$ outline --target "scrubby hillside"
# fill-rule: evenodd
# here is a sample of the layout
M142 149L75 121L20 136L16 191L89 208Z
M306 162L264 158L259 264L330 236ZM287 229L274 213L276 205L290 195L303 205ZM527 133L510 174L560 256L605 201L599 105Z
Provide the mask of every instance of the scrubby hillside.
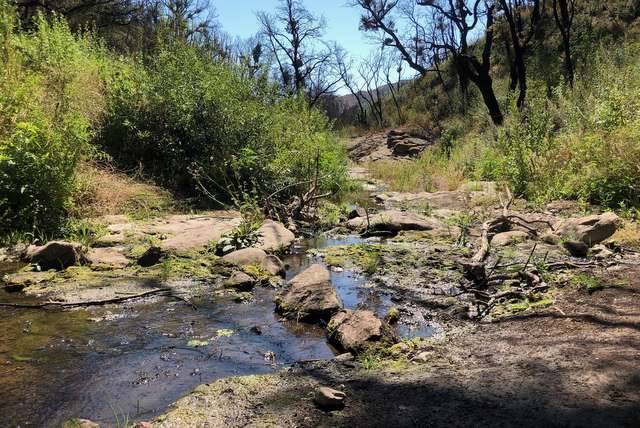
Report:
M430 190L456 187L465 179L505 181L519 195L534 201L568 198L619 208L638 206L640 165L639 122L640 60L638 38L640 25L638 2L585 2L577 2L571 41L575 76L572 87L566 82L560 35L550 4L543 7L541 19L526 56L528 90L525 104L520 108L516 107L517 90L511 90L509 59L505 53L508 34L504 20L499 17L494 25L494 38L491 63L494 89L505 116L504 126L493 125L478 91L472 86L467 99L462 97L455 70L450 62L445 62L427 76L403 87L398 98L405 121L399 123L395 105L391 97L385 100L385 115L389 126L408 125L439 136L436 146L424 152L415 165L403 168L393 163L379 162L369 167L377 176L394 182L397 190Z

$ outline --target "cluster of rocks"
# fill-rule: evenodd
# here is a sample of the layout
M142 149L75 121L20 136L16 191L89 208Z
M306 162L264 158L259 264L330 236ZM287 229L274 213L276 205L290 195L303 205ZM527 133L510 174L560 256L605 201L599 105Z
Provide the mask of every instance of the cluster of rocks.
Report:
M393 156L400 157L416 157L427 147L434 143L424 133L404 130L390 130L387 135L387 147L390 149Z
M241 220L234 216L221 216L213 213L209 216L192 217L186 216L172 216L166 219L159 219L143 224L132 223L118 215L110 220L116 221L107 226L109 233L98 240L94 247L88 248L79 243L59 240L49 242L44 245L30 245L21 253L21 260L38 268L34 271L25 271L6 276L4 280L6 289L10 291L19 291L30 285L48 282L53 278L50 270L61 271L73 266L86 265L99 270L123 269L133 265L148 267L156 265L164 258L171 255L189 255L207 249L212 240L219 239L239 224ZM265 220L257 232L260 238L253 248L248 248L232 252L223 257L223 261L236 268L225 282L224 286L241 290L249 290L257 282L241 270L251 264L268 275L279 276L284 275L284 264L277 256L268 254L288 249L295 240L294 234L280 223L272 220ZM158 243L147 248L143 254L137 257L132 256L131 248L138 242L142 242L149 236L153 236Z
M275 296L276 311L286 318L300 321L320 323L327 325L328 338L337 348L345 352L358 353L370 343L385 340L392 342L396 340L392 330L387 323L377 317L373 312L366 310L354 310L344 309L341 301L331 281L330 272L323 266L319 264L314 264L293 278L282 291Z
M434 142L433 138L423 132L407 129L394 129L384 133L376 133L351 139L347 145L349 156L356 161L364 162L391 159L400 159L419 156L418 155Z
M590 254L597 258L605 258L613 254L603 243L617 231L620 220L614 212L607 212L602 214L566 219L555 222L550 228L539 230L539 235L543 242L553 245L560 245L571 255L575 257L586 257ZM496 247L502 247L518 243L532 238L531 231L515 229L495 234L491 239L491 246ZM538 223L538 227L543 224L551 222Z

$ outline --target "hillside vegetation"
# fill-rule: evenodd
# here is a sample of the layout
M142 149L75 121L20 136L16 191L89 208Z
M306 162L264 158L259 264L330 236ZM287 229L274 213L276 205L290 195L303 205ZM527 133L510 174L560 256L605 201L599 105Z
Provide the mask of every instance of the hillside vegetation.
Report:
M549 5L544 9L538 31L526 56L528 88L526 102L519 108L516 104L518 92L510 89L509 61L505 54L504 20L496 20L492 60L493 85L505 117L503 125L497 126L493 124L478 92L472 86L467 99L463 99L454 68L450 62L441 63L439 73L433 72L401 88L397 97L404 120L400 122L392 97L385 98L384 109L388 127L402 125L422 129L438 136L436 145L423 153L414 165L403 168L391 161L369 165L375 175L391 181L393 189L407 191L453 189L465 180L494 180L506 182L520 196L539 202L562 198L574 199L616 208L626 208L639 205L640 125L640 71L638 6L633 2L577 2L572 41L575 74L572 87L564 78L560 36ZM481 38L473 49L484 43Z

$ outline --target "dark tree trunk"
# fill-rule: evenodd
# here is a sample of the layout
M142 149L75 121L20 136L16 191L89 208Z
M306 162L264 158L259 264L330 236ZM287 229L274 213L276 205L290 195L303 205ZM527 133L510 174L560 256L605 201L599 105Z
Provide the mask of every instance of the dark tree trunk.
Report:
M500 105L496 97L492 84L492 77L487 73L480 73L471 79L478 88L483 98L483 100L488 110L493 123L496 125L502 125L504 120Z
M570 42L569 37L563 37L564 62L565 73L566 75L566 80L570 87L573 87L574 76L574 72L572 59L571 52L571 46Z

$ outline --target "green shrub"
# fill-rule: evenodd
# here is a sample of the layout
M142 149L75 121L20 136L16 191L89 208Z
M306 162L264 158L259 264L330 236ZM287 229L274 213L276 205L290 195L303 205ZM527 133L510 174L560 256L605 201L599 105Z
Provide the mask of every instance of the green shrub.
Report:
M50 23L40 17L36 30L31 34L16 34L11 31L14 24L14 12L4 1L0 1L0 43L2 47L0 79L0 235L12 230L42 233L49 233L60 225L68 209L73 191L76 166L82 157L91 155L92 127L99 122L103 108L101 76L105 66L104 51L88 36L74 36L62 19L53 18Z
M309 179L315 172L315 160L318 155L319 174L325 187L335 189L344 179L346 164L344 152L330 133L326 118L316 110L309 108L303 100L277 98L270 88L240 77L230 65L212 62L206 52L180 44L165 47L152 61L148 68L133 66L112 82L109 103L109 117L102 134L104 148L125 167L142 167L163 184L192 195L203 195L220 204L232 202L244 194L269 195L285 186ZM289 192L281 192L277 195L284 198L297 189L292 185Z

